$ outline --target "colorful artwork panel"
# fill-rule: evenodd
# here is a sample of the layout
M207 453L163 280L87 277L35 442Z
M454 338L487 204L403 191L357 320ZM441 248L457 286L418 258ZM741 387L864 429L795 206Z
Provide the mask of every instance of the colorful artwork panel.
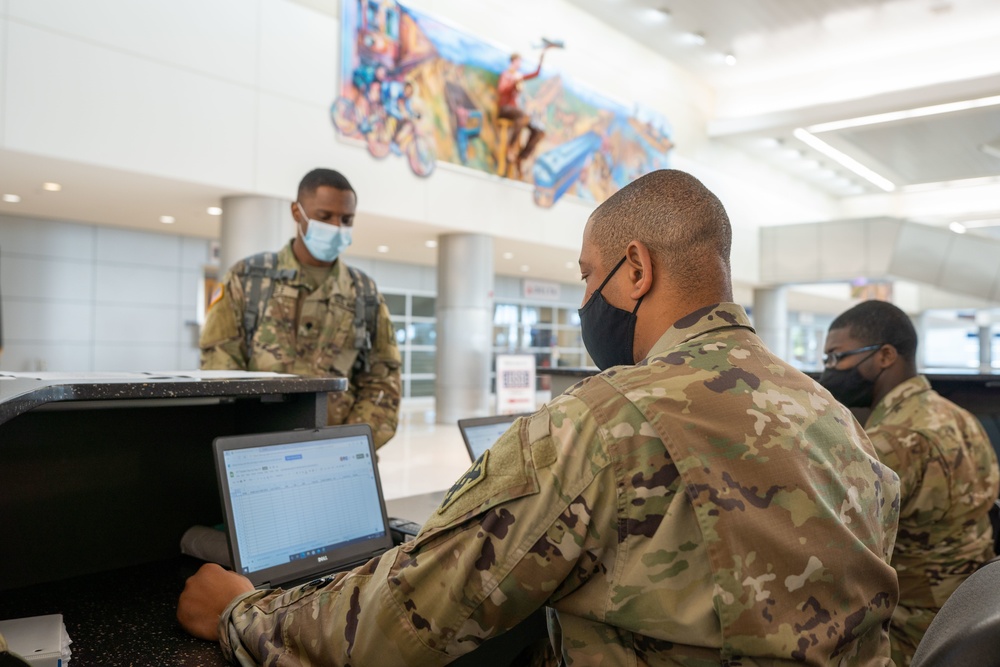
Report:
M537 63L521 63L518 71L511 66L511 53L438 18L390 0L342 0L341 79L337 98L330 109L333 123L340 135L364 141L373 157L380 159L393 155L407 159L415 175L429 177L439 160L490 173L532 182L535 203L548 208L566 194L598 203L638 176L668 166L673 134L669 122L658 112L620 103L544 64L537 78L530 78ZM517 83L515 108L522 121L498 117L498 84L508 67L527 77ZM531 133L528 124L541 132L530 156L523 149Z

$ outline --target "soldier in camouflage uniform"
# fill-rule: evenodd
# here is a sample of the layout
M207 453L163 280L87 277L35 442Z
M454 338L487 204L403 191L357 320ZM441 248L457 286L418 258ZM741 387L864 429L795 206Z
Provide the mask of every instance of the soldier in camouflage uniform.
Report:
M239 261L226 275L213 297L201 336L201 368L279 372L314 377L348 377L348 391L328 394L328 424L370 423L377 448L395 435L401 393L400 358L388 309L370 278L339 260L339 254L349 245L357 198L348 181L335 170L317 169L304 176L291 211L298 228L296 237L277 254L267 253Z
M841 314L831 325L826 342L827 368L820 380L844 405L873 409L865 427L881 461L899 473L901 501L897 544L891 562L898 575L901 596L890 627L894 662L900 667L908 665L925 631L944 602L971 573L994 556L993 533L988 513L999 492L1000 478L996 454L977 418L933 391L927 379L916 372L917 334L908 316L896 306L882 301L867 301Z
M247 580L209 564L190 579L179 602L178 619L194 635L220 639L225 656L242 665L442 665L547 606L552 651L562 665L586 665L890 665L887 625L899 593L889 559L895 532L899 482L893 472L879 463L860 425L825 390L765 350L741 307L729 302L729 221L720 203L700 182L680 171L660 171L644 176L607 200L587 222L580 264L588 288L581 314L585 343L599 365L624 362L580 383L529 418L522 418L457 481L415 539L348 573L289 591L251 591Z

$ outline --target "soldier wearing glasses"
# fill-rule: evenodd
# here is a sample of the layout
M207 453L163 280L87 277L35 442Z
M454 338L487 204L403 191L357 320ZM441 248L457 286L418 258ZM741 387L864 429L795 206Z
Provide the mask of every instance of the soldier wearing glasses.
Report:
M978 567L994 557L993 531L987 514L997 496L1000 477L996 455L981 425L973 415L934 392L926 378L916 372L917 334L908 316L893 304L869 300L841 314L832 323L825 342L825 369L819 382L846 406L873 409L864 426L882 462L899 474L901 503L897 539L891 562L899 577L900 599L890 625L893 661L900 666L909 665L916 647L937 611L962 581Z

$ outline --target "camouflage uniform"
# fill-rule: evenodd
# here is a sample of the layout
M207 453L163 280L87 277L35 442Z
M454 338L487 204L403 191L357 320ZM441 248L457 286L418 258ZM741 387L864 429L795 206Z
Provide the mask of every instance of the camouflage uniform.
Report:
M325 284L317 285L297 260L289 243L278 253L277 268L297 270L296 277L289 280L277 280L270 300L261 314L253 339L253 354L247 354L243 323L247 279L243 273L245 259L236 264L224 278L220 294L209 310L200 340L202 368L277 372L316 377L348 377L350 386L346 392L328 394L328 424L369 423L372 427L377 448L388 441L395 433L401 394L400 357L388 309L380 295L376 338L372 343L370 372L352 370L359 352L354 346L355 287L342 261L336 261ZM264 278L265 290L270 279Z
M901 502L898 539L891 563L897 571L901 602L894 613L890 630L894 660L899 667L909 665L915 649L937 611L963 580L994 555L993 534L988 512L997 495L1000 478L996 455L980 424L971 414L938 395L923 376L916 376L897 385L878 403L865 426L882 462L899 472Z
M665 333L642 364L612 368L582 382L532 416L520 419L455 485L416 538L357 569L311 587L250 593L234 600L219 620L224 654L244 665L441 665L470 650L547 604L552 645L567 665L777 666L802 662L813 665L890 665L887 626L898 595L895 574L888 563L898 518L898 482L894 473L878 462L860 425L819 385L770 354L760 343L739 305L722 304L690 314Z

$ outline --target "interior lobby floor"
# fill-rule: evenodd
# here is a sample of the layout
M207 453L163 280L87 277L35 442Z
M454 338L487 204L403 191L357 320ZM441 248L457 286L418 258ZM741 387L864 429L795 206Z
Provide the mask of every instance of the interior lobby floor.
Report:
M399 425L395 436L378 451L380 476L384 495L387 500L448 489L469 467L471 462L458 428L456 424L435 424L434 404L432 399L405 399L401 405Z
M433 398L403 399L400 414L400 422L395 436L378 451L380 476L385 498L389 500L448 489L472 465L457 424L436 424ZM540 391L538 405L540 406L545 398Z

